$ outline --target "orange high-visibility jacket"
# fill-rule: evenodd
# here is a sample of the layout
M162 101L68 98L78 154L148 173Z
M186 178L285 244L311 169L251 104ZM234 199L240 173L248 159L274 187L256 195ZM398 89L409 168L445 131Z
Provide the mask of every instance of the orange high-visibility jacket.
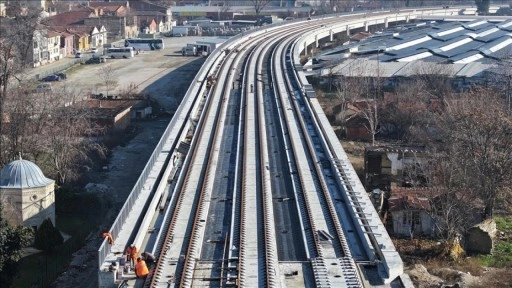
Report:
M137 259L138 257L138 251L136 247L137 246L133 246L131 249L131 255L132 259Z
M114 240L112 236L109 232L105 232L102 234L102 238L106 238L108 239L108 243L111 244L115 243L114 242Z
M135 272L137 277L144 277L149 274L149 271L146 264L144 260L139 260L141 261L138 261L135 267Z

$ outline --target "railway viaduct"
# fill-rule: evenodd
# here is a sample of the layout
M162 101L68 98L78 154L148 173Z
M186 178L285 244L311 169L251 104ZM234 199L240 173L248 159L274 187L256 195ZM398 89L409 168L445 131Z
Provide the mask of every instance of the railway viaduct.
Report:
M109 231L116 240L111 246L105 239L98 251L98 287L198 287L294 287L413 287L403 270L403 263L319 104L314 91L303 73L300 58L325 41L332 41L337 34L368 29L375 25L382 27L429 17L444 17L474 13L476 9L467 7L434 8L339 15L291 21L265 26L231 38L211 54L196 76L179 107ZM134 279L133 273L122 274L122 253L132 242L142 251L150 251L158 258L147 279ZM117 272L112 271L112 263L118 263Z

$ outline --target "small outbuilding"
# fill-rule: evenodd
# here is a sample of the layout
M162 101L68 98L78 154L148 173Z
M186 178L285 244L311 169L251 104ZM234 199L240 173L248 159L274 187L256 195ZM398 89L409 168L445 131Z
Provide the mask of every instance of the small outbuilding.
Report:
M494 246L494 241L497 231L496 223L491 219L487 219L482 222L474 226L468 230L466 235L465 242L466 250L468 253L483 254L491 254Z
M55 198L54 187L55 181L50 179L46 178L40 168L31 161L25 160L21 159L10 162L0 171L0 194L3 206L2 217L7 220L10 224L36 228L46 219L50 219L55 226Z

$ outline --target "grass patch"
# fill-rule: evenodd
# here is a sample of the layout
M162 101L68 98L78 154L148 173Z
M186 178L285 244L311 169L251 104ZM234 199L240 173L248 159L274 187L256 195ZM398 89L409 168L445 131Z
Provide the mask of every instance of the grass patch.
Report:
M486 255L478 256L482 266L488 267L505 268L512 268L512 241L499 241L495 246L494 250L492 255Z
M507 268L512 268L512 216L498 216L494 218L496 223L501 239L497 238L495 245L492 255L487 255L477 256L482 265L486 267Z
M495 220L497 227L497 229L502 232L508 233L512 233L512 216L508 216L502 217L503 216L498 216L493 219Z

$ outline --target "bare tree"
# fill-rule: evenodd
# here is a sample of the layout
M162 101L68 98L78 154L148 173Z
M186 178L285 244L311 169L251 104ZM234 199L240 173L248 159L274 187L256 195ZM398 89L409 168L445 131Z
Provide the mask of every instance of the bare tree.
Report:
M66 89L41 93L33 93L29 90L25 91L19 90L12 90L7 99L6 112L9 120L4 138L4 144L9 155L14 155L21 152L25 158L36 160L39 166L44 170L45 174L57 180L58 185L76 179L85 163L90 161L89 153L96 153L103 156L104 150L99 143L93 140L95 135L100 134L102 128L95 126L91 116L92 111L84 106L87 102L80 102L73 106L72 104L80 97L73 95L73 91Z
M103 83L105 87L106 93L107 98L109 95L110 90L117 84L117 81L115 75L115 71L110 64L102 67L98 76L99 76Z
M4 155L2 136L4 132L2 123L4 118L4 111L6 98L12 87L22 86L11 84L13 78L21 81L20 74L24 68L28 66L32 63L33 43L34 32L39 22L39 11L21 10L21 7L18 7L16 15L12 18L3 18L0 27L0 32L2 36L0 39L0 118L2 121L0 121L0 164L3 164L9 157L9 155Z
M469 93L465 93L459 98L449 100L443 110L438 112L434 122L435 132L430 134L429 144L437 154L441 152L456 159L448 163L453 171L459 171L457 180L466 191L474 191L485 207L483 212L486 217L492 217L497 206L512 195L512 144L512 115L507 111L504 100L488 90L480 89Z
M273 0L251 0L251 4L252 3L255 10L256 15L260 15L261 11Z
M481 14L487 14L489 13L490 3L492 1L488 0L475 0L475 3L477 7L477 12Z
M486 71L486 81L487 87L491 88L501 95L506 100L509 111L512 111L512 48L508 49L503 49L500 56L498 56L500 60L496 64L496 66Z
M355 102L358 98L358 95L356 91L353 91L353 88L358 86L354 85L353 86L354 78L342 76L336 76L334 81L334 85L336 89L336 96L340 101L340 103L333 112L335 113L336 124L340 125L345 129L346 120L349 116L349 106Z
M405 141L414 141L414 132L423 127L427 127L431 121L428 111L430 97L426 90L425 83L414 76L406 81L399 82L392 93L387 93L382 105L383 107L381 115L381 131L390 137L394 137L398 140Z
M93 136L97 135L101 129L95 125L91 120L90 109L87 109L82 103L71 107L62 107L56 111L54 115L44 128L48 133L46 139L44 148L47 153L45 154L51 162L51 168L57 179L57 183L62 184L69 180L73 180L77 179L84 165L90 162L89 153L93 152L97 153L104 154L104 147L99 143L95 141Z
M380 89L380 77L375 77L374 69L369 62L353 62L356 64L349 64L346 70L340 73L344 74L343 81L340 85L338 95L346 98L350 98L359 110L359 115L366 120L364 126L371 135L373 146L375 142L375 136L378 132L379 124L378 101Z
M366 120L366 124L365 122L364 126L371 135L372 139L371 138L372 144L373 145L375 145L375 137L378 132L379 122L379 117L377 103L377 99L368 99L365 104L360 107L361 114Z
M426 91L430 94L431 98L436 98L444 102L447 97L452 93L451 81L452 67L448 65L444 64L425 62L418 62L413 72L412 78L416 78L424 82L423 84Z
M471 188L467 186L465 173L463 167L458 166L458 151L451 150L447 151L438 151L431 153L431 158L426 166L428 167L424 174L428 175L427 180L427 184L430 188L425 195L429 200L431 208L430 213L439 236L447 243L452 243L458 234L464 235L465 231L479 221L479 213L477 197L476 193L472 193Z

